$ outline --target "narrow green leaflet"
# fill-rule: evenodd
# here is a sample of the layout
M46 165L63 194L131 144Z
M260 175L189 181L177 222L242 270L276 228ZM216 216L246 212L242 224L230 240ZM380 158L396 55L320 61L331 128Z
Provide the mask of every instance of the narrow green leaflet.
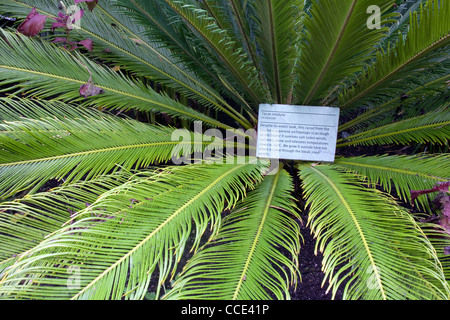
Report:
M390 193L394 189L399 198L404 201L410 202L411 198L410 190L421 190L430 189L438 183L450 180L450 155L446 154L440 155L393 156L377 156L365 157L337 158L334 164L348 171L358 174L362 179L366 179L372 184L382 186L386 192ZM422 208L429 208L427 197L418 197L417 204Z
M207 125L229 128L227 126L164 95L158 94L154 90L135 79L130 79L106 67L101 66L80 55L74 55L52 44L14 34L1 30L0 45L0 83L19 83L10 89L16 88L44 98L57 96L58 100L71 101L80 101L87 105L98 105L115 109L133 109L143 111L163 112L183 119L203 121ZM90 78L94 85L105 92L86 99L80 96L80 87L88 83Z
M285 170L280 169L276 175L266 176L263 182L245 198L243 202L225 218L222 226L214 239L203 249L192 258L170 292L164 298L169 299L208 299L229 300L270 299L271 295L279 299L289 298L289 286L298 281L297 258L300 247L300 234L298 222L294 220L299 218L291 195L292 187L292 180ZM291 257L282 254L279 250L280 245Z
M104 115L99 112L88 114L84 111L79 113L78 117L70 117L69 111L63 118L47 117L34 119L24 118L17 121L6 121L0 125L0 188L1 198L8 197L21 190L28 189L34 192L48 180L55 179L67 182L80 179L87 179L107 173L113 170L137 168L145 167L153 163L166 162L183 151L202 151L223 144L218 140L211 141L195 140L193 134L186 131L191 138L181 140L173 138L174 128L150 125L133 120ZM28 104L29 112L38 112L39 105ZM57 105L41 102L49 108ZM65 105L68 110L74 106Z
M261 180L263 167L257 164L228 165L198 165L167 168L159 173L141 171L138 175L126 183L106 192L87 208L76 213L72 224L67 224L20 257L6 272L0 282L0 297L8 299L14 298L31 299L35 297L57 299L138 299L143 298L148 288L149 282L156 272L161 284L176 268L177 262L187 245L187 240L193 231L196 239L192 247L196 248L209 223L214 231L220 224L220 214L223 209L232 208L245 194L245 190L252 187ZM60 268L48 267L57 263Z
M0 96L0 123L4 123L5 121L20 121L26 118L30 119L53 118L61 119L68 118L87 118L98 117L102 115L107 116L94 109L89 108L85 108L55 100L50 101L46 100L31 100L20 98L15 96L6 98Z
M326 278L330 283L329 287L335 294L338 287L344 287L344 299L392 299L396 300L411 299L448 299L450 291L442 270L436 251L410 214L387 195L371 188L366 188L355 179L353 175L343 172L337 168L329 165L319 165L313 166L301 165L299 175L303 182L304 196L309 212L308 223L318 240L315 247L323 253L323 269Z

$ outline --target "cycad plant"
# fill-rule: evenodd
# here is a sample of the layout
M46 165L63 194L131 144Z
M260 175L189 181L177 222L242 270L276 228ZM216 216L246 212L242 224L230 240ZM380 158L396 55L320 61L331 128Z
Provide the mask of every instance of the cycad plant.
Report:
M449 299L449 237L448 236L450 160L448 146L450 115L448 111L450 4L448 0L409 1L409 18L396 15L392 0L65 0L0 0L0 15L9 18L0 31L0 179L0 297L4 299L143 299L151 289L161 299L287 299L301 278L298 262L302 241L299 223L308 224L317 240L316 250L323 253L324 284L333 293L342 288L346 299ZM336 159L333 163L281 160L278 170L268 173L271 161L254 158L255 136L245 133L257 127L259 104L281 104L340 107L341 113ZM235 130L240 139L221 139L193 129L200 124L203 129ZM173 139L181 133L192 139ZM405 145L409 154L400 152ZM185 162L175 163L183 155ZM246 154L236 155L237 148Z

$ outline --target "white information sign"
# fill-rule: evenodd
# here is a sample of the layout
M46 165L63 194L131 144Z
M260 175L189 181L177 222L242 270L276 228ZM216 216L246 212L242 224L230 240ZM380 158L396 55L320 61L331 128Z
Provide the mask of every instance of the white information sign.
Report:
M298 160L313 161L334 162L335 156L338 126L340 109L333 107L322 107L306 106L261 104L259 108L257 152L257 156L261 158Z

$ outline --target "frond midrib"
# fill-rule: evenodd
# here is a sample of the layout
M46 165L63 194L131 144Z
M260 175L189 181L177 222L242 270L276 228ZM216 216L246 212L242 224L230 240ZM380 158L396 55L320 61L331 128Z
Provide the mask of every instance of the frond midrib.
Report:
M260 238L264 225L266 219L270 208L270 203L271 203L277 188L277 183L279 179L280 175L283 169L280 167L275 177L271 187L270 192L265 202L264 211L263 211L259 226L246 260L240 278L239 276L239 281L234 292L232 300L236 300L244 280L244 277L248 269Z
M0 167L14 166L17 165L27 164L39 162L49 161L80 156L84 156L97 153L102 153L106 152L122 150L127 149L133 149L151 147L171 145L188 144L190 145L191 143L180 141L172 141L170 142L161 142L138 144L125 145L119 146L92 150L79 152L75 153L61 155L37 159L27 160L9 163L0 163ZM201 143L206 144L206 141Z
M379 131L382 127L363 132L351 138L356 138L356 136L361 136L361 135L365 136L369 135L368 137L344 143L338 143L336 147L343 147L359 143L363 143L372 140L393 136L398 134L402 134L419 130L430 129L442 127L450 125L450 121L440 122L432 124L425 125L417 127L409 128L386 133L372 136L370 136L370 132L375 131ZM392 125L391 124L384 126L384 127L388 127ZM343 139L339 139L337 142L345 140Z
M312 99L317 91L322 81L330 67L334 57L340 45L342 39L349 23L358 0L353 0L351 6L344 22L335 43L321 72L315 82L314 86L310 90L303 104L308 104Z
M405 175L409 175L417 177L422 177L427 179L431 179L439 182L443 182L448 181L448 179L431 175L416 171L412 171L411 169L405 170L394 168L393 168L386 166L380 166L369 164L367 164L357 163L337 158L335 162L337 165L342 164L344 164L357 167L362 167L380 170L393 172L398 173Z
M144 239L140 242L131 250L99 275L88 284L79 292L70 299L75 300L82 294L90 288L97 282L105 276L112 270L135 252L146 243L154 236L165 226L178 216L182 211L188 207L203 195L215 186L215 185L220 184L221 180L225 177L232 174L236 171L242 167L247 165L245 164L232 166L232 169L224 173L215 179L212 183L207 186L194 197L187 202L178 209L172 214L154 230Z
M375 261L363 231L354 213L349 204L346 200L344 196L334 183L328 177L318 170L311 166L310 169L320 176L331 186L343 205L346 209L355 225L368 257L373 268L374 273L381 293L384 300L388 300L387 299L380 276L379 271L375 263Z
M419 52L390 72L361 92L343 104L341 108L344 109L350 105L355 101L364 96L368 92L377 87L377 86L393 76L400 71L409 64L422 56L426 55L428 53L439 46L450 38L450 34L446 35L439 40L430 45Z

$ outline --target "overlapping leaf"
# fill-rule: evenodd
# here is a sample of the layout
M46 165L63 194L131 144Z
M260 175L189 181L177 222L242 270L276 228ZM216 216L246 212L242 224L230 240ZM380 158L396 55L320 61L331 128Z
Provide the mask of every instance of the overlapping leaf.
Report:
M232 208L245 193L246 188L254 186L261 178L263 168L260 164L246 164L237 165L199 165L168 168L159 173L151 172L143 172L123 184L104 193L86 209L78 211L74 218L74 223L65 226L28 251L9 268L0 282L0 297L8 299L12 298L93 299L140 299L145 295L151 278L157 273L161 284L176 268L177 261L188 245L187 240L193 231L195 239L193 248L197 247L202 235L210 222L215 234L220 218L220 214L223 208ZM58 269L49 266L58 264Z
M375 186L380 184L388 194L394 190L400 199L409 203L411 200L410 190L417 190L428 189L437 183L450 180L450 159L449 155L445 154L441 155L398 156L383 156L340 158L336 159L335 164L350 172L358 174L362 179L366 179ZM420 207L430 209L427 198L423 197L416 200Z
M307 104L327 97L336 86L341 85L344 80L362 70L366 62L370 58L369 54L373 51L373 45L381 40L384 33L383 29L370 30L367 26L368 17L367 12L368 7L372 5L378 5L382 14L394 1L349 0L341 1L338 6L334 0L313 1L308 16L305 20L306 37L303 43L299 67L299 79L300 85L296 91L297 101L301 104Z
M450 291L441 268L437 253L418 225L406 210L399 206L387 195L372 189L366 189L350 175L328 165L308 166L299 166L305 192L304 197L310 210L309 223L313 232L319 238L316 247L324 254L323 270L330 283L329 287L335 294L338 287L345 287L344 299L392 299L396 300L409 299L448 299Z
M339 105L343 108L349 108L366 103L375 101L380 98L398 96L405 89L403 84L412 82L426 70L442 59L448 59L448 54L450 30L450 23L448 17L450 13L450 3L446 1L439 1L429 0L421 7L419 15L416 11L410 16L409 31L406 36L400 35L395 46L390 46L384 51L377 53L376 59L364 73L360 75L355 85L341 94Z
M17 83L17 85L10 88L20 88L30 94L38 95L43 98L57 96L59 100L82 101L87 105L95 104L114 109L131 109L164 112L183 119L202 121L206 124L214 126L225 127L221 123L166 96L156 93L153 89L134 79L130 79L107 68L99 65L80 55L74 55L51 44L11 33L2 30L0 40L0 79L3 84ZM100 94L83 101L79 93L80 87L87 83L90 78L97 87L104 89L104 94Z
M113 170L145 167L152 163L166 162L184 150L199 151L205 150L202 144L214 146L220 145L219 141L196 143L192 133L189 139L182 140L173 138L174 129L161 126L148 125L134 120L121 119L96 112L79 111L78 116L74 117L75 109L68 113L62 110L74 107L70 105L40 102L52 111L53 117L44 117L35 119L25 118L17 121L8 121L0 125L0 190L3 198L25 189L31 189L35 191L47 181L51 179L70 181L95 177ZM39 105L30 103L26 107L25 114L39 113ZM55 118L58 113L66 115L63 117Z
M170 299L223 299L228 300L269 299L272 295L279 299L289 298L289 285L297 281L298 272L297 267L297 257L300 246L300 237L299 226L294 219L299 217L291 199L292 183L291 179L285 170L280 169L276 175L267 176L261 184L255 190L251 192L241 204L226 217L220 230L207 248L203 249L187 264L186 269L175 283L173 288L165 298ZM280 252L280 246L290 254L292 260Z

